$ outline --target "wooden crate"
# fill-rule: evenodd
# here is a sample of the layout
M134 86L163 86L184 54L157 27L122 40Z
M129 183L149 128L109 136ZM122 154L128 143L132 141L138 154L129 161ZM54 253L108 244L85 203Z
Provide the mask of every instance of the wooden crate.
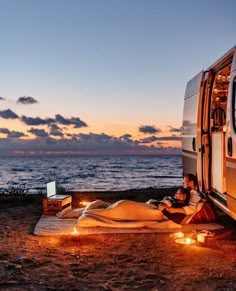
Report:
M72 197L69 195L55 195L43 200L43 214L46 215L54 215L58 212L65 209L69 209L68 210L72 208Z

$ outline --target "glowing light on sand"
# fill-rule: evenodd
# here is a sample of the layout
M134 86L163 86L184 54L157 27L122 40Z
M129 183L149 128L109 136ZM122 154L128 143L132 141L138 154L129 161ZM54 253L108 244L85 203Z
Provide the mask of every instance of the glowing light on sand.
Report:
M184 238L184 233L182 232L176 232L174 235L174 236L176 239L180 238Z
M85 201L80 201L80 204L84 206L86 206L91 202Z
M79 230L78 232L75 225L74 228L72 232L71 231L71 235L79 235Z
M190 244L194 244L196 241L194 239L188 238L179 238L175 240L176 243L190 245Z

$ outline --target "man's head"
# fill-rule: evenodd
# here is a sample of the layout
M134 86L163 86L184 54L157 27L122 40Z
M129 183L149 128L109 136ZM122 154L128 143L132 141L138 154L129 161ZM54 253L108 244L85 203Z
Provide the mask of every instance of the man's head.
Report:
M190 173L191 174L185 174L183 180L183 184L185 188L191 189L191 190L196 188L197 184L197 180L195 175Z

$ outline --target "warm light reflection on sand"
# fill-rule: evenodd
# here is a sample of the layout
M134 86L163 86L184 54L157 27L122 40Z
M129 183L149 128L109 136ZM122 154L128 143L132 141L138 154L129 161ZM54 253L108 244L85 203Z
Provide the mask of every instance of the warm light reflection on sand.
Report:
M74 228L72 232L71 231L71 235L75 236L79 235L79 231L77 229L75 225Z
M179 238L175 240L176 243L181 244L190 245L195 243L196 241L194 239L190 238Z
M80 203L78 204L85 206L86 206L91 202L87 201L80 201Z

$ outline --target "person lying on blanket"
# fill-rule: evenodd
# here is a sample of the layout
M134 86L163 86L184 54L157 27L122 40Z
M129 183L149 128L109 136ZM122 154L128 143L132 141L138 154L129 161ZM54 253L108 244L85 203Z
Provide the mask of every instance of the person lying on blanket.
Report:
M166 217L170 220L174 221L176 223L181 224L181 223L186 216L186 213L179 212L169 211L169 209L173 209L173 210L181 208L188 207L190 199L190 191L188 188L180 187L175 194L174 199L174 201L171 201L168 203L167 204L165 199L163 202L164 203L159 204L158 209L161 210L165 217Z
M149 203L142 203L125 200L119 201L110 205L103 201L99 200L90 203L84 211L82 216L79 217L77 226L82 227L92 227L99 226L117 228L140 228L144 227L161 229L172 228L178 228L185 215L182 213L177 213L171 214L166 210L170 207L182 207L188 205L190 197L190 191L186 188L180 187L171 202L166 198L157 205ZM141 212L137 213L137 208Z
M104 202L99 200L92 202L88 208L84 210L83 215L95 215L107 219L119 221L124 220L132 221L131 220L137 221L152 220L158 221L167 220L171 220L177 223L181 223L186 214L182 213L172 213L168 212L168 208L179 208L187 206L189 202L190 198L190 191L186 188L180 187L177 191L174 197L171 202L167 203L167 199L162 200L159 205L155 205L150 203L143 203L132 201L126 200L122 200L108 206ZM90 209L96 207L98 209Z
M99 202L100 203L99 208L102 206L103 201L96 201L95 204L92 204L85 208L83 214L96 215L109 219L114 220L134 220L138 221L149 220L158 220L156 221L166 220L167 218L163 212L164 209L159 210L157 206L147 203L142 203L133 201L125 200L121 200L109 206L105 205L105 209L92 209ZM172 215L177 217L184 217L187 215L194 213L197 204L201 199L200 194L195 190L196 184L196 177L192 174L188 174L184 176L184 186L190 190L190 199L187 194L184 202L181 206L179 205L165 208L165 213L169 212L169 214L178 213L183 215ZM178 218L178 220L183 220L180 218Z
M177 208L189 207L190 194L191 196L190 191L188 188L180 187L175 194L174 198L167 196L165 197L160 201L155 200L151 199L145 203L156 205L159 210L163 213L166 218L180 224L186 216L186 213L182 212L175 212L173 211ZM169 211L170 207L172 209Z

